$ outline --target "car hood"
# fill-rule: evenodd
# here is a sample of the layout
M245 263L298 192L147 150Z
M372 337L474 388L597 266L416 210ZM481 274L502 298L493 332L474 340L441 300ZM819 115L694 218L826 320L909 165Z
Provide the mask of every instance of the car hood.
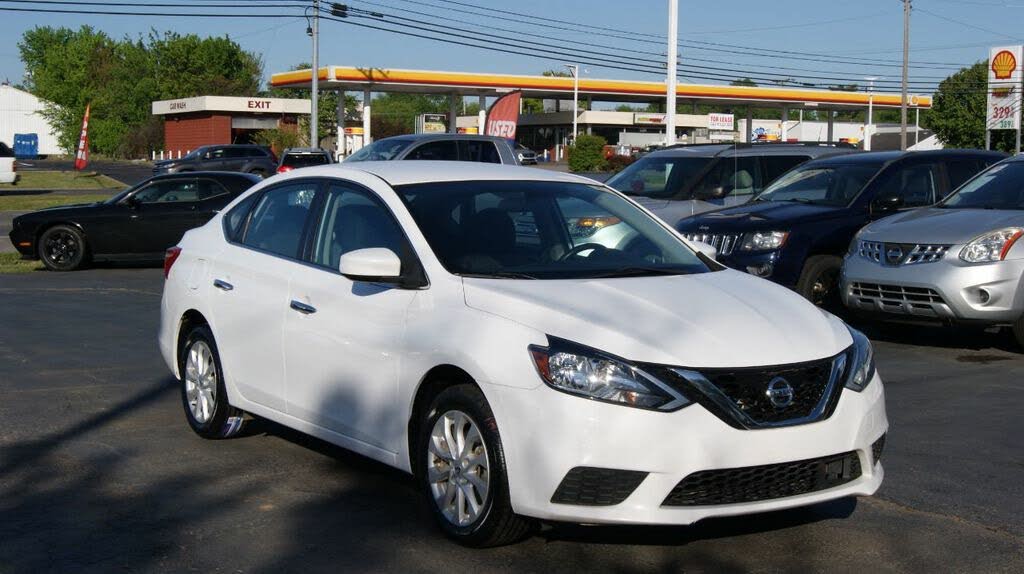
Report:
M95 207L102 202L93 202L91 203L71 204L44 208L31 212L19 217L31 216L37 214L44 215L48 217L65 213L70 214L80 213L84 211Z
M844 323L818 309L789 290L768 281L730 270L695 275L579 280L523 280L464 278L466 304L472 308L509 319L544 333L584 344L631 360L700 368L778 365L806 361L836 355L853 343Z
M960 244L966 243L987 232L1009 227L1024 227L1024 212L1015 210L960 209L950 208L922 208L896 214L873 223L862 231L859 237L865 240L900 243Z
M836 207L804 204L792 202L774 202L764 201L750 203L717 211L684 221L680 226L681 231L696 231L704 226L713 232L734 227L744 229L777 227L781 225L791 225L813 220L819 220L842 216L846 209Z

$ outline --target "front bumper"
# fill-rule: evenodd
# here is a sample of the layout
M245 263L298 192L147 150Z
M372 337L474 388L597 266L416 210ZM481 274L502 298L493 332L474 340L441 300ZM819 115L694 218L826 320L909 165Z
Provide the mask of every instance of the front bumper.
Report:
M960 246L955 246L944 259L934 262L895 266L881 265L857 255L846 256L841 277L843 302L848 308L874 313L954 321L977 321L992 324L1003 324L1015 322L1024 312L1024 293L1021 286L1024 273L1024 260L1009 260L984 264L965 264L955 258Z
M500 387L493 400L507 460L512 504L517 513L542 519L585 523L662 524L689 524L708 517L749 514L812 504L843 497L874 494L883 480L883 469L872 457L872 446L887 430L883 385L877 376L862 394L844 388L837 409L828 419L810 424L766 430L741 430L731 427L696 403L673 413L653 412L581 399L540 386L529 390ZM700 471L776 464L831 456L853 451L859 459L861 476L839 486L800 495L729 504L681 506L666 505L666 499L681 480ZM556 503L551 500L567 473L578 467L646 472L637 486L618 504L594 505Z
M8 235L11 242L15 249L25 258L32 258L37 256L34 234L23 226L15 225Z

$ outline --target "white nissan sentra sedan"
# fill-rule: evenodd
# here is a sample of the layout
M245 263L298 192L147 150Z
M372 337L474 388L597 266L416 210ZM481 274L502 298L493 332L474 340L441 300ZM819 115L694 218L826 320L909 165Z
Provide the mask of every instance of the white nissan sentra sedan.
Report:
M167 364L180 379L187 423L203 438L226 438L238 433L247 414L264 417L414 474L443 532L466 546L512 543L528 534L537 519L590 523L689 524L706 517L755 513L874 493L884 478L879 460L887 427L883 390L867 338L785 288L722 266L621 194L585 178L528 168L449 162L381 162L311 167L268 179L249 191L167 253L159 339ZM628 227L635 240L613 248L590 241L592 225Z

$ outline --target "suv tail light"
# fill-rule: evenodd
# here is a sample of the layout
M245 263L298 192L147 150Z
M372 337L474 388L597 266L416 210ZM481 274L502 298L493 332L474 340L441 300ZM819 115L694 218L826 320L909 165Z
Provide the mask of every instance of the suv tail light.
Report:
M294 169L290 166L281 166L277 168L277 173L285 173L290 171Z
M180 255L182 250L180 247L175 246L166 250L163 267L165 279L169 277L170 270Z

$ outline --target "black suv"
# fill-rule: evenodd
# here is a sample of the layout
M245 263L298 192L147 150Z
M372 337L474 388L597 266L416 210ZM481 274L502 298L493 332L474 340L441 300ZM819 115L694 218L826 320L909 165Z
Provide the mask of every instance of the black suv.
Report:
M687 238L712 245L718 252L718 261L730 267L760 276L794 289L808 299L820 305L834 305L837 301L837 284L843 256L856 232L867 223L903 209L931 205L942 199L978 172L1006 157L1003 153L971 150L941 150L921 152L873 152L825 157L805 163L783 175L749 203L708 213L682 220L676 227Z
M278 160L269 148L256 145L227 144L203 146L178 159L158 161L154 163L153 170L154 175L199 171L225 171L251 173L264 178L276 172Z

